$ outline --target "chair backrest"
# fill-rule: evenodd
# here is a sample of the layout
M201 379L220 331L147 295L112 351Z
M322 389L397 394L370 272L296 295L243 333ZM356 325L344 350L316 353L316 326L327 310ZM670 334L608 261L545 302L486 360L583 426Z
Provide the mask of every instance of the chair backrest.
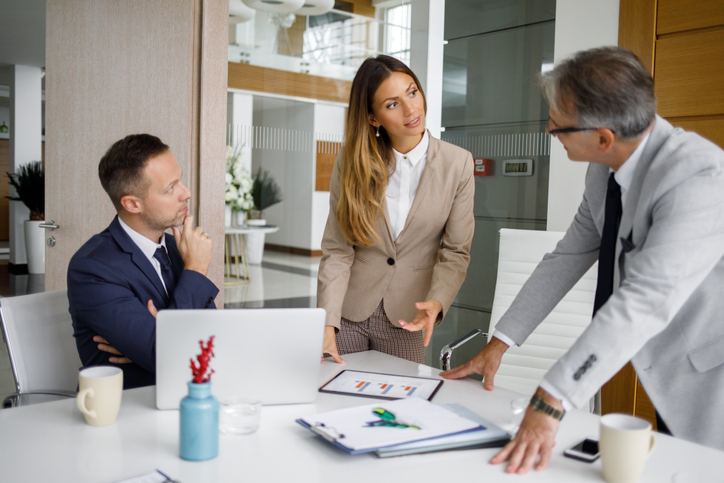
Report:
M0 299L0 312L11 363L17 386L18 392L53 390L76 391L78 379L78 369L82 366L75 343L66 290L62 290Z
M596 285L597 263L591 268L520 347L511 347L504 355L495 378L495 385L526 394L532 394L546 373L553 365L571 346L591 322ZM489 339L496 325L545 254L551 252L565 233L560 232L525 230L501 229L497 278L489 331Z

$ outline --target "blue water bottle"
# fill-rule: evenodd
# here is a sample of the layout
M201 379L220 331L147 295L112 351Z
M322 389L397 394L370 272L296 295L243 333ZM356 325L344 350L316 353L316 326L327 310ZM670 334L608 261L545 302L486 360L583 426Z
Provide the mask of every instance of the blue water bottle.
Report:
M186 460L195 461L202 461L214 458L218 455L219 437L219 402L211 393L211 382L201 383L188 382L188 396L182 399L180 405L180 457Z

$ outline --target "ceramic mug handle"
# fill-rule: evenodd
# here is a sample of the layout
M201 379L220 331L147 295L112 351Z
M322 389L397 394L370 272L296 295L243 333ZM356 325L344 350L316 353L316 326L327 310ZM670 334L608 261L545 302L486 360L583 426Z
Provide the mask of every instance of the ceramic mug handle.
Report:
M652 453L656 445L656 439L654 434L651 434L651 437L650 448L647 454L647 458Z
M86 408L85 401L87 396L94 397L94 388L87 388L82 390L78 393L77 400L77 406L80 411L89 418L93 419L97 418L97 414L95 410L90 410Z

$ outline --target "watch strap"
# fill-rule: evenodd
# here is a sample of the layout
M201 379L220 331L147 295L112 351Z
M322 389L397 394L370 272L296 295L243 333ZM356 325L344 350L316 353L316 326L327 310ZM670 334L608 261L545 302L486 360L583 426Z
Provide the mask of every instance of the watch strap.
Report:
M565 414L565 410L560 410L546 403L540 396L534 395L530 402L530 406L534 409L554 418L560 421Z

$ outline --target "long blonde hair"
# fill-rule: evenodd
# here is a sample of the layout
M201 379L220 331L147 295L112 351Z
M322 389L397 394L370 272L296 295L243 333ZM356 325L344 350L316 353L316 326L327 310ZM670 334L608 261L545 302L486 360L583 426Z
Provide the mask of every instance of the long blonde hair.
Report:
M336 211L337 220L342 232L350 242L356 245L370 246L381 241L376 229L377 220L384 215L382 202L387 186L389 177L395 170L391 141L383 127L379 127L379 137L376 136L376 129L369 124L369 115L373 113L373 105L374 95L382 82L394 72L400 72L409 75L415 82L424 101L424 93L416 76L404 63L390 56L381 55L374 58L367 58L360 67L353 81L351 89L345 129L345 140L340 168L340 196Z

